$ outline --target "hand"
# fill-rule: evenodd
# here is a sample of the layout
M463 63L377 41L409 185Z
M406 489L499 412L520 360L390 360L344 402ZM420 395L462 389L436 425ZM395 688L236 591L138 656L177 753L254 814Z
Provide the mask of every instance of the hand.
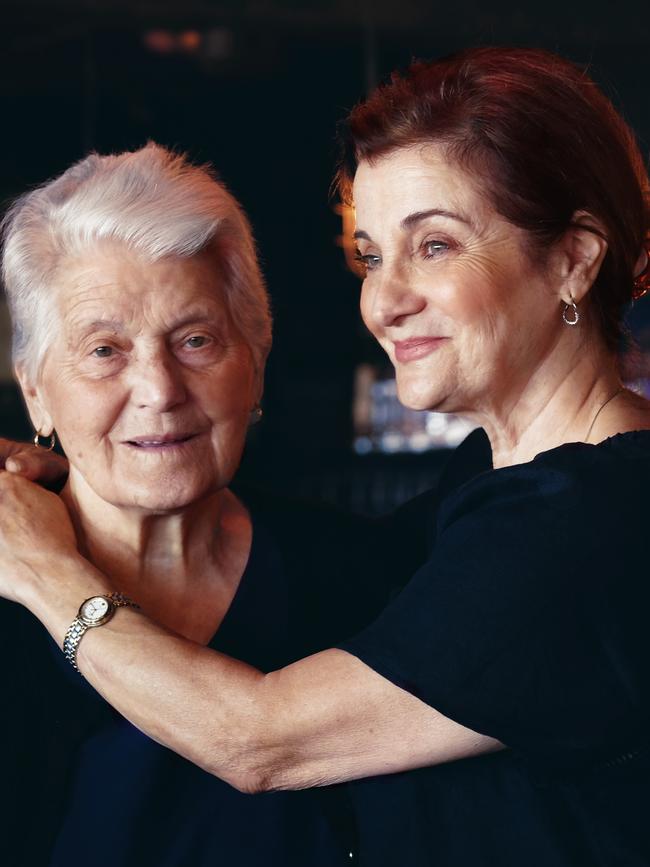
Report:
M0 469L4 468L10 473L16 474L45 485L64 481L68 471L68 463L64 458L52 452L37 448L30 444L17 442L0 438Z
M60 498L19 475L0 470L0 596L27 605L30 595L39 583L47 580L54 562L60 559L65 563L78 556L75 533L67 509Z

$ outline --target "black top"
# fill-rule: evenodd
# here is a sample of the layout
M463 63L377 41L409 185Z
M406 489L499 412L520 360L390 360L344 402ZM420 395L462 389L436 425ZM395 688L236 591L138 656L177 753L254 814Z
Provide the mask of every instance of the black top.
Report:
M119 715L65 662L60 650L27 611L12 603L0 602L0 633L4 702L0 723L4 755L0 800L0 863L5 867L58 867L76 863L95 867L205 867L209 865L331 867L350 863L349 853L357 848L343 788L246 796L147 738ZM385 577L396 570L384 543L387 535L370 522L349 519L325 508L299 506L249 491L242 493L253 517L253 541L249 562L225 619L210 646L268 672L333 644L371 621L386 601Z
M650 798L650 604L648 510L650 483L650 430L618 435L598 445L569 444L542 454L526 464L492 471L489 464L467 481L458 476L437 511L431 557L377 621L358 636L339 645L384 676L457 722L502 741L508 751L409 773L355 784L364 865L396 865L551 867L590 865L637 867L650 865L650 825L646 813ZM475 445L484 435L478 432L469 441Z

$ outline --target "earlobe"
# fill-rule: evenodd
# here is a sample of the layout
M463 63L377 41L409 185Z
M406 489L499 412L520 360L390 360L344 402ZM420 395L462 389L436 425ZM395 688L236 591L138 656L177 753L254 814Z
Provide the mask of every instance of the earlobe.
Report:
M47 409L41 393L41 389L26 372L23 366L17 365L14 372L20 386L32 424L36 432L44 437L50 437L54 430L54 424L50 414Z
M579 211L574 214L570 225L561 240L563 264L562 271L563 283L561 291L562 302L567 305L578 303L584 299L597 277L608 248L604 227L588 212Z

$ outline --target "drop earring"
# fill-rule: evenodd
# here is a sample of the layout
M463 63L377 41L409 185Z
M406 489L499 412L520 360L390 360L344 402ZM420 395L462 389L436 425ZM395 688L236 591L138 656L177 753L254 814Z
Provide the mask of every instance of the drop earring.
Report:
M48 438L39 431L36 431L33 440L34 445L38 448L42 449L46 451L52 451L56 444L56 436L53 431ZM41 443L41 439L49 440L49 443L46 445Z
M571 326L576 326L580 319L580 314L572 297L570 303L564 305L562 317L566 325ZM570 316L566 315L570 313Z

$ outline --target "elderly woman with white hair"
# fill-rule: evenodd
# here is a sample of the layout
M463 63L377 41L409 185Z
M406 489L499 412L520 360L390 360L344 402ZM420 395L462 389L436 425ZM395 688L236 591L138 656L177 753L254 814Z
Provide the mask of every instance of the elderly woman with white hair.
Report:
M346 813L334 791L324 799L313 793L278 793L251 799L147 738L108 706L74 670L84 631L109 620L116 608L138 608L170 634L197 645L230 653L263 670L274 670L346 636L371 615L380 584L356 592L354 578L380 545L371 528L323 510L305 510L252 492L227 489L240 460L248 425L259 416L264 364L271 342L271 317L249 225L236 201L208 170L192 166L186 159L153 145L116 156L91 156L17 202L5 220L4 278L14 323L14 364L40 444L49 447L58 435L71 468L61 496L71 516L78 548L97 569L117 577L121 591L87 603L65 638L65 659L37 623L4 600L0 609L6 707L3 768L3 864L69 864L71 859L94 865L327 865L346 862L350 845ZM63 547L72 542L73 529L54 514L38 509L28 522L52 529ZM375 582L383 565L370 559ZM191 717L197 710L189 705L178 709Z

